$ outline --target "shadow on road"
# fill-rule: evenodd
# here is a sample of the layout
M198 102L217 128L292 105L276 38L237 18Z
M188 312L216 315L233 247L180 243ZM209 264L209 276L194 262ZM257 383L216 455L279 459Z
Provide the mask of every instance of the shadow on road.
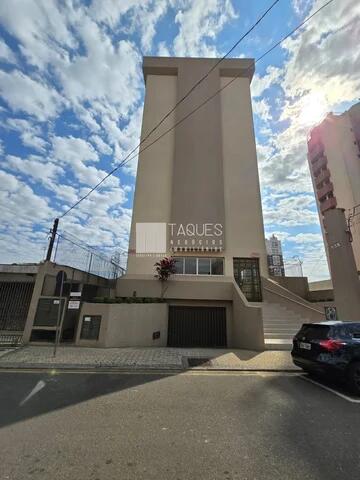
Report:
M46 372L0 372L0 428L11 424L73 405L95 398L163 379L174 374L141 373L131 374L97 373L70 373L55 371Z

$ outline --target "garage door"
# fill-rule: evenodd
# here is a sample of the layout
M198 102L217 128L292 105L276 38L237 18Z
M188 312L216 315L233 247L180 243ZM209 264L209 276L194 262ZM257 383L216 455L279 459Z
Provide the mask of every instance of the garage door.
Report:
M201 307L179 306L169 306L168 336L168 346L175 347L226 347L226 307Z

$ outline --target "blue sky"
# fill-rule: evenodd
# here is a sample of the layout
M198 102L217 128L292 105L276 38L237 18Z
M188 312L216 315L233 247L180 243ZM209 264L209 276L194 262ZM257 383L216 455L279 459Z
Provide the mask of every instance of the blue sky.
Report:
M42 259L46 245L46 234L53 219L96 183L137 144L140 130L144 87L141 71L142 55L215 56L223 55L270 4L270 0L117 0L58 1L52 0L3 0L0 4L0 262L36 261ZM310 128L328 111L341 111L357 101L360 83L359 23L360 3L356 0L336 0L305 28L258 64L252 84L253 105L266 234L275 233L282 239L285 256L290 261L297 254L304 260L304 271L312 280L329 277L306 158L306 135ZM82 240L110 252L119 249L127 249L136 167L135 159L62 221L61 229L72 233ZM232 56L257 57L325 1L311 0L281 0L256 29L234 52Z

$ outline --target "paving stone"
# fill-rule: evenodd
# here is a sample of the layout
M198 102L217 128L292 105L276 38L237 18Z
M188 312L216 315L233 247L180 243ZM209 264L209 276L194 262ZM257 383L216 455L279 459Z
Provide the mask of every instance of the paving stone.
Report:
M258 370L297 370L291 360L290 351L268 351L260 352L232 349L192 349L159 347L139 348L110 348L106 349L81 347L60 346L57 351L56 357L53 356L53 346L26 346L8 352L0 357L0 368L12 367L41 366L86 367L96 367L140 368L181 369L187 368L187 357L210 359L205 368L213 369Z

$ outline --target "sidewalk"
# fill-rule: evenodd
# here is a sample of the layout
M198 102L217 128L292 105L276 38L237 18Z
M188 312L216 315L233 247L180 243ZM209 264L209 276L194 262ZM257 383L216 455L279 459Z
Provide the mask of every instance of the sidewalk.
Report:
M152 370L184 370L190 368L216 370L285 371L300 371L292 362L289 351L270 351L258 352L245 350L219 349L205 349L161 348L112 348L108 349L62 346L58 348L56 358L53 357L53 347L47 346L25 346L0 354L0 369L9 368L32 368L87 369Z

